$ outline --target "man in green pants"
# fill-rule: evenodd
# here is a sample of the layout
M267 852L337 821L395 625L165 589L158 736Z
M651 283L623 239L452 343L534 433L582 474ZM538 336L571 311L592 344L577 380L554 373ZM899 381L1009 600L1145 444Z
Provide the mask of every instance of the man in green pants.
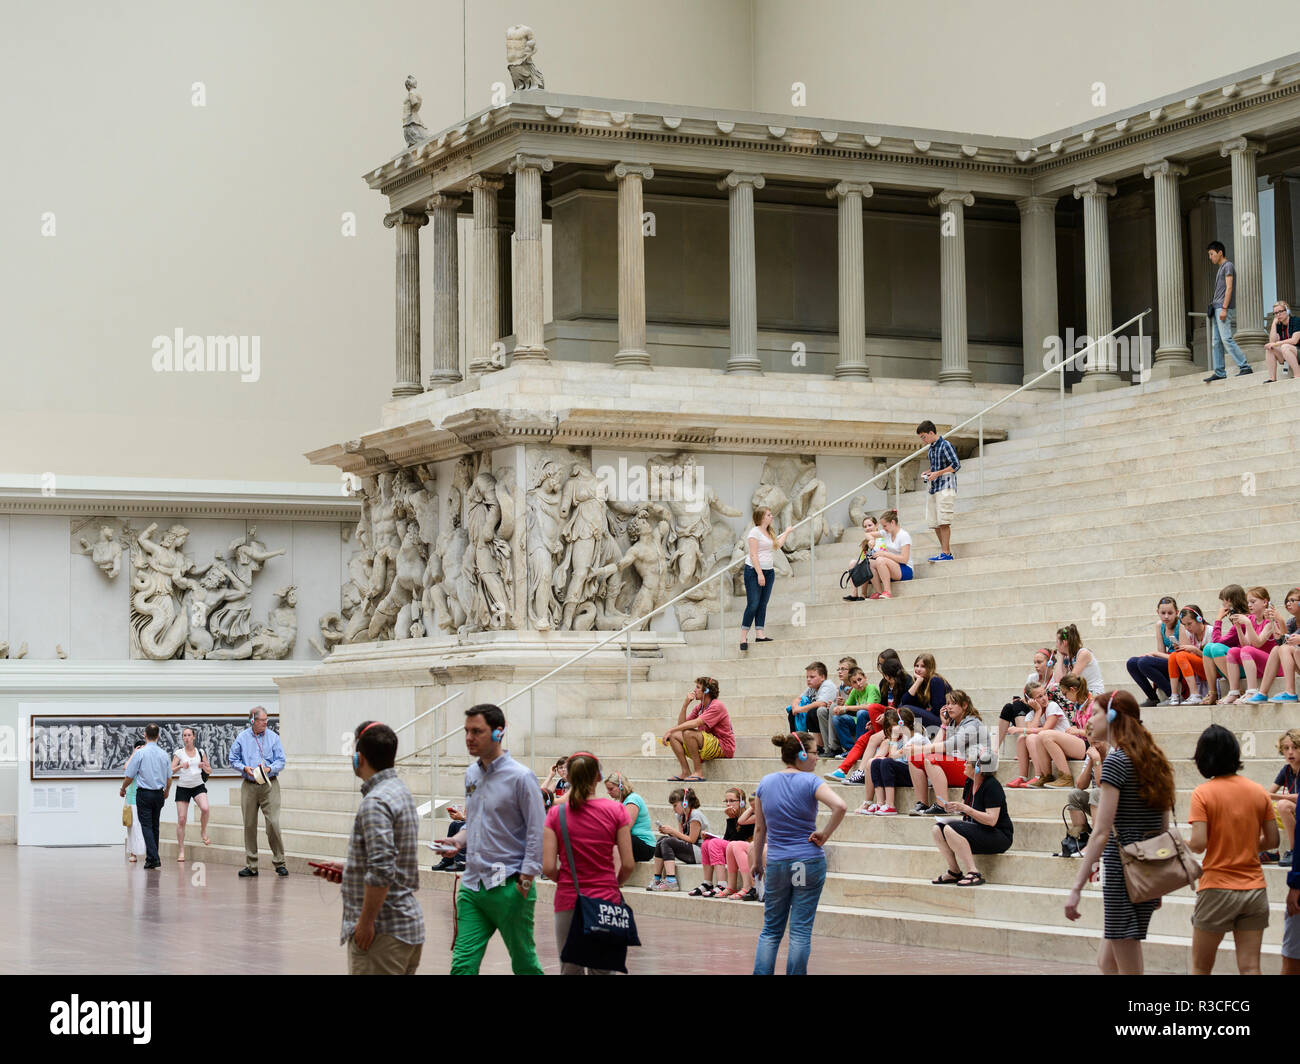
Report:
M457 928L450 974L478 974L482 958L493 933L499 930L510 954L514 975L543 974L534 943L535 878L541 871L544 806L536 774L514 760L502 747L505 727L504 712L496 705L479 703L466 711L465 731L467 752L475 758L465 771L466 828L455 836L441 840L439 847L445 855L465 849L465 865L456 902Z

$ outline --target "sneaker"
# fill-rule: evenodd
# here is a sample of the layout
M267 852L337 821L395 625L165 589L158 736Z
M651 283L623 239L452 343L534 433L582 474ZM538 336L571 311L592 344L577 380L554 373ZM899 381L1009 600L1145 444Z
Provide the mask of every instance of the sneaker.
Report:
M933 563L954 560L953 556L949 553L941 553L937 555L929 557L927 560Z
M1286 692L1283 692L1268 699L1270 703L1294 703L1300 700L1297 696Z
M864 771L859 769L850 773L846 781L850 785L861 785L865 783L865 775Z
M883 807L881 803L872 802L865 805L864 812L870 815L874 815L877 811Z
M1198 706L1204 704L1204 697L1199 693L1191 696L1182 703L1182 705L1189 706Z
M947 815L947 811L941 806L935 803L922 811L919 815L930 816L938 816Z
M1158 706L1160 703L1158 699L1154 696L1150 696L1140 704L1142 708L1150 708Z
M1164 704L1172 707L1176 707L1182 704L1182 701L1179 695L1172 695Z
M1055 788L1074 788L1074 780L1070 777L1068 773L1057 773L1054 778L1045 784L1046 787Z
M1226 373L1223 375L1213 374L1205 378L1203 382L1208 383L1225 380L1226 378Z
M927 808L924 803L917 801L909 814L911 816L920 816L925 815L926 809Z
M1269 701L1268 697L1260 691L1255 691L1252 693L1248 693L1241 701L1245 703L1255 704L1266 703Z
M876 808L874 815L879 816L895 816L899 815L899 811L895 807L887 805L883 805Z
M1041 788L1046 786L1053 778L1053 774L1043 774L1028 781L1026 786L1032 788Z
M679 882L675 878L669 877L653 885L651 889L660 892L679 892L681 889Z
M1252 374L1253 372L1252 368L1248 365L1240 368L1236 375L1238 377Z
M1289 850L1282 853L1280 863L1284 865L1291 866L1293 863L1294 851Z
M842 782L847 780L847 775L841 770L838 769L824 776L827 780L837 782Z
M1262 864L1274 863L1278 862L1280 856L1278 852L1262 851L1259 854L1259 859Z
M1027 786L1028 782L1026 778L1022 776L1017 776L1005 785L1006 788L1023 788Z
M646 885L645 891L653 891L658 889L658 885L662 882L662 876L655 876L650 884Z

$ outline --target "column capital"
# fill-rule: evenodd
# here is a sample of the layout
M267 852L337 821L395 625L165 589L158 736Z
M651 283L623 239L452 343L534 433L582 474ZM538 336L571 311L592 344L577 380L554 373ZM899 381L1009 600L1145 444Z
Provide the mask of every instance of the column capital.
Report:
M436 193L426 201L425 207L426 211L443 210L456 210L463 203L463 197L447 193Z
M476 174L467 180L467 188L472 191L481 190L495 192L505 188L505 182L500 176L488 174Z
M1264 175L1269 184L1274 187L1280 186L1284 184L1288 181L1295 181L1300 180L1297 176L1282 172L1284 173L1275 173Z
M1054 214L1059 197L1051 196L1030 196L1015 200L1015 204L1022 215L1041 214Z
M1265 142L1243 136L1220 143L1220 157L1226 157L1237 152L1247 152L1257 154L1263 153L1266 149Z
M550 157L523 153L518 153L511 160L508 166L508 172L513 174L522 169L529 168L549 172L553 169L554 163Z
M1180 177L1186 176L1189 172L1188 167L1168 159L1159 159L1143 166L1143 175L1145 179L1150 179L1154 175Z
M973 193L963 190L946 189L939 192L929 198L928 202L930 207L939 206L948 206L954 203L960 203L967 208L974 204L974 198Z
M829 199L841 199L852 194L859 194L865 198L873 196L874 191L873 186L867 182L859 182L841 181L826 189L826 194Z
M1082 199L1086 196L1109 197L1116 194L1116 186L1093 179L1073 187L1073 195L1075 199Z
M383 227L391 229L397 225L422 227L428 223L428 216L426 212L407 209L403 209L386 214L383 219Z
M622 162L618 162L606 172L606 179L611 180L620 180L629 176L636 176L644 180L651 180L654 176L654 169L648 165Z
M734 189L743 184L751 185L754 189L759 190L765 187L765 178L762 174L733 171L718 181L716 187L720 190Z

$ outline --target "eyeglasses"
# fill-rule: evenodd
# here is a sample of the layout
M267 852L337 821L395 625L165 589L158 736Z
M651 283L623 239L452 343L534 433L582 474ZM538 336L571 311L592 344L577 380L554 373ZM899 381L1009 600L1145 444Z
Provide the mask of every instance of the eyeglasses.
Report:
M1293 605L1300 602L1300 599L1294 598L1289 598L1285 600L1285 605Z

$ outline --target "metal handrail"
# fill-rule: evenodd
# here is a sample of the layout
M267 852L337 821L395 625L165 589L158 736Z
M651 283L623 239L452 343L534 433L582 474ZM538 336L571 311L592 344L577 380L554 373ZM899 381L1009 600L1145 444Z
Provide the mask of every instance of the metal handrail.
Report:
M432 714L459 696L463 693L458 691L449 696L441 702L396 728L394 732L399 734L407 728L411 727L423 718ZM411 753L417 753L421 751L414 751Z
M621 637L624 638L628 677L625 687L627 712L630 717L631 633L692 593L718 579L720 607L725 597L722 579L746 559L738 557L649 612L610 634L500 701L502 708L524 695L529 695L530 722L529 757L531 763L535 717L534 694L539 686ZM981 460L983 456L983 417L1054 373L1060 374L1062 439L1065 425L1064 382L1066 368L1101 343L1115 337L1117 333L1153 313L1148 308L1062 360L1058 366L1047 369L971 417L948 430L949 435L975 422L979 423L979 443ZM894 474L896 507L901 494L900 473L902 467L928 450L928 446L923 446L786 528L787 532L814 520L853 495ZM432 748L431 764L434 788L431 798L430 814L432 819L433 803L437 788L437 747L462 731L457 728L413 753ZM811 546L810 572L815 576L815 541ZM725 630L721 638L725 647Z

